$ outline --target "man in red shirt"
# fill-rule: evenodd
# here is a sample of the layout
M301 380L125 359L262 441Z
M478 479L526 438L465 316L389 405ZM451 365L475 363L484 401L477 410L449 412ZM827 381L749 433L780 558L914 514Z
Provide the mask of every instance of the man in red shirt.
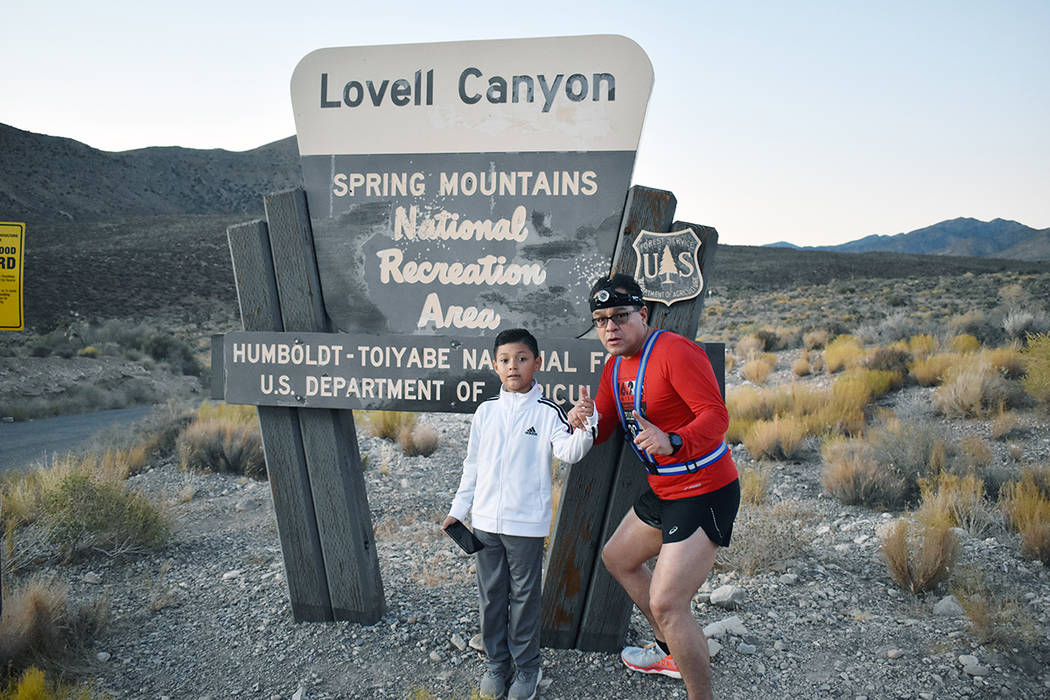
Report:
M609 355L595 399L583 401L568 413L570 424L585 429L587 416L598 411L598 443L608 437L619 422L629 445L647 468L649 488L636 502L602 550L603 562L651 624L657 641L644 647L626 647L620 656L632 670L684 679L689 698L711 697L710 661L705 637L691 610L691 598L710 574L719 546L728 546L740 498L738 473L724 439L729 417L713 370L704 350L681 335L648 327L648 314L639 285L628 275L619 274L597 280L590 290L590 307L598 335ZM652 572L645 562L658 555Z

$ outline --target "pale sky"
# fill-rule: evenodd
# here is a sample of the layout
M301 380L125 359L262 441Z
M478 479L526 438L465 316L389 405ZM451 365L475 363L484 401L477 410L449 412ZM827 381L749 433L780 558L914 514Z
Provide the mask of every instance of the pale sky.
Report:
M325 47L591 34L623 34L638 43L652 60L655 78L632 182L673 192L678 200L677 218L718 228L723 244L754 245L784 240L803 245L836 244L869 235L902 233L958 216L1013 219L1035 228L1050 228L1050 0L973 0L721 2L534 1L530 2L298 1L95 2L4 0L0 52L0 122L29 131L67 137L107 151L166 145L247 150L295 133L288 86L294 67L308 52Z

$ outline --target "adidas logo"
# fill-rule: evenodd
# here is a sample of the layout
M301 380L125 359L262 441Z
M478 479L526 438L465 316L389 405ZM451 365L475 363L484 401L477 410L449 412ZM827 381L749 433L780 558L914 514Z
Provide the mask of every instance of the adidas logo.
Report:
M530 427L530 428L526 430L524 434L527 435L531 435L536 436L538 435L534 427Z

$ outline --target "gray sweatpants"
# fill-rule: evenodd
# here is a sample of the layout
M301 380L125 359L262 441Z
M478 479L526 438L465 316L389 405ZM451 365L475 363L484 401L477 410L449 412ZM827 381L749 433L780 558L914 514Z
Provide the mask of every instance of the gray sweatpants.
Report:
M475 528L474 533L485 546L477 552L476 568L480 598L481 627L487 667L503 674L512 670L511 663L520 671L530 671L539 668L542 565L544 538L515 536L492 533Z

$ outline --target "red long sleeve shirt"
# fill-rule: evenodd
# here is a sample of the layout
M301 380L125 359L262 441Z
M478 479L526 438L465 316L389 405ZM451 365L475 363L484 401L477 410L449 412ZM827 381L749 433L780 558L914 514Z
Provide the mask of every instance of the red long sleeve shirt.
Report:
M644 417L665 432L674 432L681 436L684 445L675 455L653 455L659 465L671 465L699 458L713 451L722 443L730 420L712 367L704 350L684 337L665 331L656 339L649 356L643 378L641 406ZM693 496L714 491L738 478L736 466L728 449L723 457L696 472L673 475L648 474L648 482L658 497L669 500ZM599 417L598 443L608 438L620 421L612 385L614 358L609 358L604 366L595 402ZM636 379L641 353L622 358L618 372L618 390L623 410L629 414L633 411Z

